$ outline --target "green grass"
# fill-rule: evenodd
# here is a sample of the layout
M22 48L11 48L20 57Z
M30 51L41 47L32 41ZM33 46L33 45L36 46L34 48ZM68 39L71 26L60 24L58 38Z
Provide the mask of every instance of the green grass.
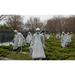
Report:
M0 57L6 57L9 53L8 49L6 49L0 48Z
M60 39L56 39L54 34L53 36L48 39L46 39L45 44L45 49L46 59L49 60L75 60L75 35L73 36L72 41L68 46L69 47L63 48L61 48L60 41ZM26 45L22 47L22 51L25 52L26 52L26 54L13 52L12 50L12 46L0 46L0 57L4 57L14 60L30 60L31 59L29 55L29 46L27 43Z
M27 52L25 53L27 54L19 53L12 51L12 46L0 46L0 57L4 57L8 58L12 60L27 60L31 59L28 52L29 52L29 45L25 45L22 49L23 52Z
M27 54L29 53L25 54L20 53L12 52L8 55L7 54L7 58L14 60L29 60L30 58L29 54Z
M45 46L46 59L49 60L72 60L70 59L75 60L75 36L73 36L72 41L73 42L69 44L68 47L64 48L61 48L60 41L60 40L55 38L55 34L54 36L47 40L46 40L45 44L46 48Z

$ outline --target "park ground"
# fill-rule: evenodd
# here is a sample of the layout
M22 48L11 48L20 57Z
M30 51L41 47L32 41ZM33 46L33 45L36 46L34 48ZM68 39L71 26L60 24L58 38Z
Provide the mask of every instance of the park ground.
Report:
M48 39L45 40L45 48L44 48L46 56L46 60L75 60L75 34L72 38L72 42L65 48L61 48L60 40L55 38L55 35L54 35ZM12 51L12 46L0 46L0 59L3 60L31 60L31 59L29 55L29 45L25 45L22 49L23 52L19 53Z

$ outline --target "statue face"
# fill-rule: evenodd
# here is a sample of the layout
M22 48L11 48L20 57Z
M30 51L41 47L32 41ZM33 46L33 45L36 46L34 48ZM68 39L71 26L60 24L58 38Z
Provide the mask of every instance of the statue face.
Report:
M40 31L36 31L38 35L40 32Z

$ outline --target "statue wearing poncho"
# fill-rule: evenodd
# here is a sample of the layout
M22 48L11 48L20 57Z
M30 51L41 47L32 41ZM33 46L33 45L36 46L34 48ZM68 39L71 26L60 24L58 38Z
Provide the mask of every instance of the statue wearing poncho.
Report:
M61 45L63 48L67 46L68 46L69 43L71 43L71 34L70 36L69 32L65 34L64 35L62 38Z
M17 49L22 47L25 43L25 38L24 37L20 32L16 31L14 32L16 33L13 41L13 50L17 50Z
M43 49L44 45L44 36L41 34L39 32L40 29L38 28L37 27L36 32L33 36L31 43L30 47L31 45L31 55L32 59L38 59L36 58L40 59L45 58L44 47Z
M32 39L32 35L29 31L28 34L26 38L26 42L30 44Z
M63 32L62 31L61 38L61 47L64 48L65 46L65 35L64 37L65 33Z

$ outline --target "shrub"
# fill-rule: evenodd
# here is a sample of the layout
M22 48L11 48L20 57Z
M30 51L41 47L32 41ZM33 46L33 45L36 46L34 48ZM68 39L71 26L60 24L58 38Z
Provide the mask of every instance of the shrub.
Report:
M0 57L6 57L10 52L6 49L4 49L0 48Z
M46 48L45 46L46 59L50 60L48 59L55 60L62 60L71 59L72 57L72 60L75 59L75 36L73 36L72 41L68 46L69 47L63 48L61 48L60 39L56 39L55 34L54 36L48 39L48 41L46 38L45 44Z

